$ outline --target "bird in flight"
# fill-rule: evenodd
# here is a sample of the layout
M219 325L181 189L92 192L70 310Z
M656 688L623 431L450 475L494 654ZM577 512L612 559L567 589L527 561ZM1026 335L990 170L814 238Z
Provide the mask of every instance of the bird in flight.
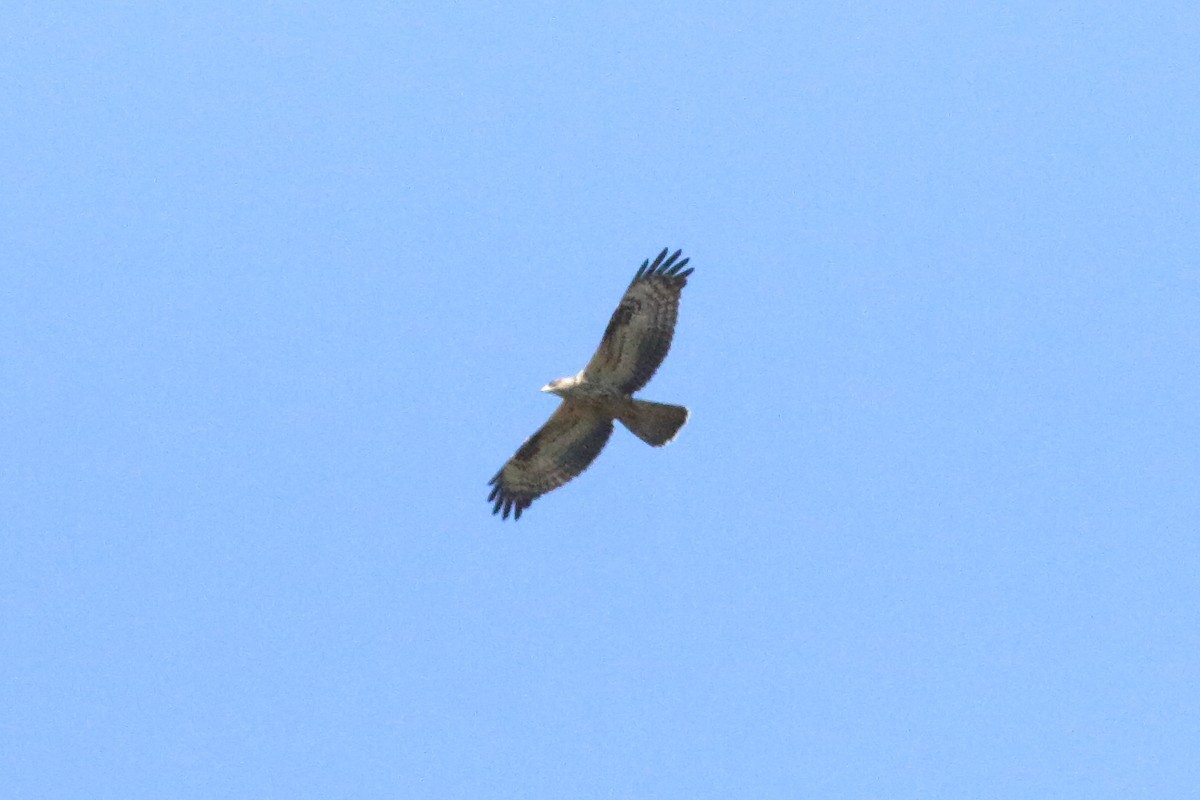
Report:
M656 448L673 440L690 416L687 407L636 399L631 396L647 384L667 355L672 342L681 293L693 268L684 269L690 259L679 260L680 250L669 256L665 248L651 264L648 258L635 275L610 320L595 354L579 374L552 381L541 390L557 395L563 400L545 424L532 434L488 483L493 487L487 501L494 503L493 512L518 519L533 500L578 476L594 461L612 434L615 419L621 422L636 436Z

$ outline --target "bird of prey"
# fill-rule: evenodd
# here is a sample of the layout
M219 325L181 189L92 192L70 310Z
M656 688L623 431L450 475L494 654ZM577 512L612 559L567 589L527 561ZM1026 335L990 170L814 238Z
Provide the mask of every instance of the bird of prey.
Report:
M647 258L638 270L610 320L597 351L579 374L552 381L541 390L557 395L563 400L547 422L525 442L488 483L493 487L487 501L494 503L493 512L518 519L534 499L564 484L583 472L602 451L618 419L635 435L652 446L662 446L673 440L689 417L688 408L632 398L633 394L645 386L667 355L672 342L681 292L693 270L678 250L670 256L665 248L651 264Z

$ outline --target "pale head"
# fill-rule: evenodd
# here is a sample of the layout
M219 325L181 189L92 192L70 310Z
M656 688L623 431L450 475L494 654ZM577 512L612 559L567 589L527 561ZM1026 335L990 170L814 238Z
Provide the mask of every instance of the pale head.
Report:
M555 394L561 397L565 397L580 383L580 376L576 375L553 380L541 389L541 391Z

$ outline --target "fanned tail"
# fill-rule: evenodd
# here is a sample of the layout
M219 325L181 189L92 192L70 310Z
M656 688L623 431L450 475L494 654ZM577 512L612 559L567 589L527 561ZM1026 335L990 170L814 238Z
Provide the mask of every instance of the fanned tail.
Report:
M682 406L642 400L632 400L632 409L620 417L620 421L634 434L643 441L655 447L664 445L673 440L688 419L690 413L688 409Z

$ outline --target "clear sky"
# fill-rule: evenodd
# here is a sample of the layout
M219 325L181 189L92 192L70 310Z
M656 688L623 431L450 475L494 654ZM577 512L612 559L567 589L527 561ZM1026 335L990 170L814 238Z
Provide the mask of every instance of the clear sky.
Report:
M5 798L782 798L1185 797L1200 787L1200 15L1195 2L855 3L150 3L10 2L0 10L0 427L0 780ZM693 417L674 444L655 451L621 429L584 477L535 503L517 524L491 516L486 481L557 404L540 386L583 367L637 265L666 246L683 249L693 266L672 354L642 396L689 405Z

